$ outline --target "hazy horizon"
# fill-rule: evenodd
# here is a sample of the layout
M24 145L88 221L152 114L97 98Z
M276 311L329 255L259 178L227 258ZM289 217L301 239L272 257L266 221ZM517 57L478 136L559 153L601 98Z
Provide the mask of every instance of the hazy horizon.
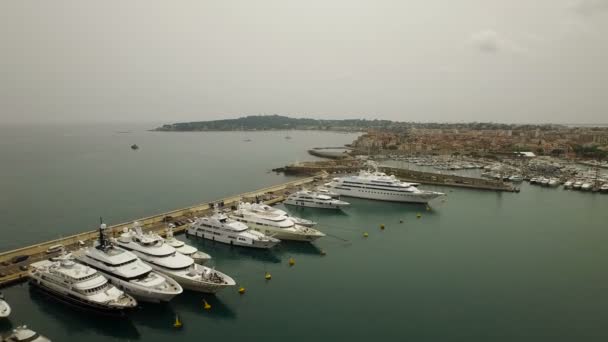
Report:
M435 0L325 0L297 1L281 0L183 1L178 4L160 1L67 1L37 2L25 0L0 2L2 52L0 62L0 124L55 123L167 123L235 118L250 115L273 114L321 119L381 119L417 122L466 122L586 124L606 124L608 115L608 0L540 0L532 2L520 0L466 0L455 2Z

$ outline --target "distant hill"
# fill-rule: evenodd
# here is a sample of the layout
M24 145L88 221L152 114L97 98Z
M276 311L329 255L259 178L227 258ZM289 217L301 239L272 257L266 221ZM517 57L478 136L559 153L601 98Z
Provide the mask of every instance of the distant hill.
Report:
M433 129L461 129L484 130L507 129L533 129L548 130L565 126L546 124L542 125L522 124L481 123L477 122L469 123L425 123L401 122L386 120L349 119L341 120L327 120L303 118L293 118L277 115L254 115L235 119L189 122L166 124L155 129L155 131L180 132L189 131L224 131L287 130L291 129L306 130L356 131L366 131L372 129L387 131L398 131L405 132L412 128Z
M289 129L308 130L330 130L353 131L362 131L372 128L376 128L387 129L396 123L388 120L364 120L358 119L336 120L324 120L301 118L293 118L277 115L258 115L256 116L248 116L235 119L229 119L208 121L188 122L167 124L155 129L157 131L224 131L247 130L285 130Z

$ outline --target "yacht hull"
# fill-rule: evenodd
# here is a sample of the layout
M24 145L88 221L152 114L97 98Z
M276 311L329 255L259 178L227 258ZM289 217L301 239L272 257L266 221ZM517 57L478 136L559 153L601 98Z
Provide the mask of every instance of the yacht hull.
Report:
M219 242L235 246L248 247L252 248L267 249L274 247L278 243L271 241L252 241L251 243L247 243L236 240L231 239L227 237L210 234L206 234L200 230L193 233L188 229L187 234L191 236L195 236L201 238L217 242Z
M300 233L296 232L286 231L282 229L259 225L251 222L247 222L247 225L252 229L260 232L272 237L280 240L299 241L306 241L311 242L316 240L326 235L314 229L314 233L306 234L308 233ZM313 229L307 228L309 230Z
M414 194L402 192L378 190L374 190L355 188L338 188L336 187L331 189L342 196L384 201L398 202L417 203L425 204L438 197L442 194L434 193L430 193Z
M328 209L339 210L347 207L350 205L345 202L343 204L317 203L300 201L294 200L289 200L289 199L284 202L284 204L286 204L301 207L315 208L324 209Z

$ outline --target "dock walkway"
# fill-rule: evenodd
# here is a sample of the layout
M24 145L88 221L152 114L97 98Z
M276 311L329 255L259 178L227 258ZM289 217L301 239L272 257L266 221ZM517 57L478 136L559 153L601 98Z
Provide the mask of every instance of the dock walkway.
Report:
M211 213L214 204L223 204L224 208L236 204L241 200L252 201L258 198L269 204L280 202L284 199L285 191L314 183L319 177L308 177L277 185L204 203L126 222L107 227L113 236L118 236L125 227L131 227L135 221L141 223L143 231L152 231L164 235L168 222L207 215ZM62 238L44 242L0 253L0 287L27 279L28 268L31 263L55 256L59 253L46 253L50 246L63 245L65 249L69 251L91 245L98 236L98 230L89 231ZM174 233L181 233L186 230L187 224L174 228Z

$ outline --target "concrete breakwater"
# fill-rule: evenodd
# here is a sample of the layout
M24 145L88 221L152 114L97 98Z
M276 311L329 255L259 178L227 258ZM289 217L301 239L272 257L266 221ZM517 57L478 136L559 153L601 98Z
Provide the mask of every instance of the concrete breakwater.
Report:
M433 185L449 186L475 189L499 191L516 192L519 190L511 184L498 180L477 178L420 171L390 167L380 167L379 170L388 174L392 174L405 181ZM365 168L365 165L360 160L350 160L346 161L332 161L308 162L289 165L272 170L274 171L297 175L312 175L325 172L330 174L353 173Z
M309 177L281 184L204 203L126 222L107 227L113 236L118 236L125 227L131 227L136 220L142 225L142 230L154 232L164 235L169 222L181 222L194 217L210 214L215 204L228 207L235 205L240 201L252 201L259 199L268 204L273 204L284 200L285 191L314 183L317 177ZM90 245L98 236L98 230L92 230L66 237L44 242L0 253L0 286L27 279L27 273L30 263L56 256L58 252L49 253L49 248L61 245L68 251ZM183 233L188 225L180 225L174 229L174 233Z

